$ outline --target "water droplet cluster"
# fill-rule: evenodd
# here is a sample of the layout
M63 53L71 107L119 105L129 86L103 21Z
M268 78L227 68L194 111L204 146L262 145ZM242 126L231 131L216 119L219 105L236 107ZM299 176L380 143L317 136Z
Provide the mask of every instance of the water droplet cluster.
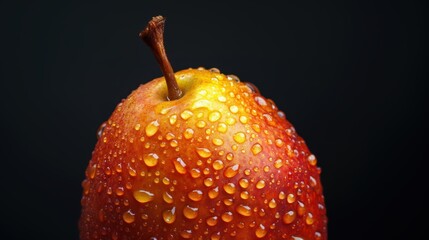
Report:
M240 82L237 76L220 74L218 69L201 69L187 70L177 75L178 82L189 81L198 70L206 79L191 91L185 93L183 98L170 102L152 100L154 105L142 106L137 104L147 97L144 85L119 104L111 118L99 128L97 135L99 139L86 173L86 179L82 182L83 194L82 201L83 211L80 222L82 239L115 239L136 234L135 238L170 239L219 239L245 236L255 239L263 238L280 239L326 239L326 222L324 202L319 176L320 172L315 155L311 154L304 142L272 101L261 96L255 86ZM304 229L311 235L304 236L295 234L296 229ZM135 118L125 120L125 112L134 112ZM156 109L151 113L143 112L143 108Z

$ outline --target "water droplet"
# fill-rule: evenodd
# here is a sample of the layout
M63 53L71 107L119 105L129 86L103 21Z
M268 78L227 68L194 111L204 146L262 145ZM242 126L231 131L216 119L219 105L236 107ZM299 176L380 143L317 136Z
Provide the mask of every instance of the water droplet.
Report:
M188 230L190 229L186 230L183 230L180 232L180 236L184 239L191 239L192 237L192 230Z
M188 205L183 209L183 213L186 218L191 219L195 219L198 215L198 208L196 208L192 207Z
M90 166L87 170L87 177L91 178L89 179L94 179L95 175L96 175L97 165L98 164L94 164Z
M212 178L207 178L205 179L204 180L204 185L207 187L209 187L213 185L213 183L214 183Z
M229 109L232 113L236 113L240 110L239 109L237 106L233 105L229 107Z
M248 117L242 115L242 116L239 117L239 121L244 124L246 124L248 121Z
M159 128L159 123L156 119L155 121L153 121L146 126L145 131L147 136L150 137L156 134Z
M194 190L188 193L189 200L190 199L194 201L199 201L201 200L203 196L203 192L200 190Z
M248 206L240 204L240 205L237 206L236 210L240 215L245 216L251 216L252 212L251 208Z
M170 184L170 179L166 177L165 176L162 180L163 184L168 185Z
M288 194L287 198L287 202L290 203L291 203L295 202L296 198L294 194L290 193L291 194Z
M225 169L224 174L225 177L230 178L235 177L233 176L237 175L239 167L239 164L235 164L235 165L230 166Z
M267 233L267 231L264 225L260 224L256 230L255 229L255 234L257 238L261 238L265 237L265 236Z
M227 160L231 161L235 158L234 157L233 153L227 153L226 158Z
M217 233L213 233L210 238L210 240L220 240L221 239L220 232L215 232Z
M166 223L171 224L176 220L176 216L175 211L176 213L176 209L174 206L172 209L168 209L163 212L163 218Z
M173 199L172 195L167 192L164 192L163 195L163 199L165 202L170 204L173 203L174 199Z
M192 138L194 134L194 130L190 128L187 128L183 133L184 138L186 139L190 139Z
M86 179L82 181L82 185L83 191L85 195L89 194L90 188L90 181Z
M217 216L213 216L208 218L207 217L206 222L208 226L215 226L217 224L218 218Z
M139 131L141 127L142 126L138 123L137 123L134 128L136 131Z
M249 181L247 179L243 178L242 177L239 181L239 185L243 188L245 189L246 188L249 186Z
M192 104L191 109L194 110L200 108L205 108L212 109L213 107L213 105L211 101L205 99L202 99L198 100ZM202 95L208 94L207 93L206 91L205 94L201 92L199 93Z
M220 73L220 70L217 68L210 68L209 71L213 73Z
M153 167L157 165L158 161L159 158L157 154L153 153L151 153L147 155L143 158L145 164L149 167Z
M116 191L115 191L117 196L121 196L124 195L124 188L122 187L117 187Z
M240 197L245 200L249 198L250 196L249 192L245 191L244 191L240 193Z
M208 192L208 195L211 200L212 199L216 198L219 194L219 189L220 188L216 187L212 189Z
M252 124L252 128L254 131L259 133L261 130L260 125L256 124Z
M217 129L218 132L222 133L226 133L228 128L226 124L224 123L219 123Z
M128 210L128 211L124 213L122 217L123 217L123 219L126 223L130 223L129 224L134 222L135 220L135 213L134 213L130 210Z
M245 83L247 87L249 87L252 92L255 93L260 93L258 88L253 83L247 82L243 82Z
M97 131L97 139L101 138L102 135L107 124L106 122L103 122L99 127Z
M309 155L307 159L308 159L308 163L309 162L311 166L315 166L317 164L317 160L315 156L316 155L310 154L312 155Z
M312 225L314 223L314 219L312 214L310 213L308 213L306 219L305 220L307 225Z
M263 106L267 106L267 103L264 98L260 96L257 96L254 98L258 105Z
M203 158L209 158L212 154L210 150L206 148L197 148L196 150L199 156Z
M191 169L190 173L193 178L197 178L201 176L201 171L198 169L195 168Z
M236 190L235 184L233 183L228 183L224 185L223 188L226 193L230 194L234 194Z
M251 148L251 152L255 155L256 155L262 151L262 146L258 143L254 144Z
M223 102L223 103L227 101L225 100L227 100L225 96L221 95L219 95L217 99L218 99L219 102Z
M103 140L104 143L108 142L107 141L107 137L104 137Z
M193 112L192 112L189 110L184 110L180 115L180 117L184 120L186 120L193 116Z
M234 134L233 137L234 141L238 143L244 143L246 141L246 137L245 133L241 132L238 132Z
M186 169L186 163L179 157L173 161L173 163L177 172L181 174L185 174L187 172Z
M213 169L218 170L219 170L223 169L224 165L224 163L220 160L215 160L212 165L213 165Z
M294 221L296 217L296 213L293 211L288 211L283 217L283 221L285 224L289 224L293 222Z
M169 118L169 121L171 125L174 125L176 123L177 119L177 115L173 114L175 115L171 115Z
M145 203L149 202L153 200L155 195L152 193L148 191L144 190L137 190L133 192L133 195L136 200L141 203Z
M284 192L282 191L281 191L278 196L279 199L282 200L286 198L286 196Z
M232 117L231 117L227 119L226 122L228 125L234 125L236 123L236 119Z
M282 159L277 159L274 163L274 167L278 169L282 167L283 166L283 162Z
M265 185L266 185L264 180L261 180L257 182L256 187L257 189L261 189L265 187Z
M221 215L221 219L225 222L227 222L227 223L232 221L233 219L233 213L229 211L227 212L226 212Z
M221 117L221 113L217 111L214 111L210 113L208 117L208 118L210 122L214 122L218 121Z
M297 209L298 215L303 216L306 211L306 210L305 206L302 202L298 201L298 207Z
M197 127L200 128L204 128L206 126L206 122L202 120L199 120L196 124Z
M315 178L311 176L309 178L310 182L310 186L313 187L315 187L317 184L317 182Z
M284 143L282 139L276 139L275 141L275 145L278 147L281 147L285 144Z
M315 239L317 240L321 240L322 238L322 234L319 232L315 232L314 236L315 234Z
M212 141L213 144L217 146L220 146L224 144L222 143L224 143L222 139L218 138L214 138Z
M277 204L275 200L276 199L271 199L269 203L268 204L269 207L273 209L274 208L278 205Z

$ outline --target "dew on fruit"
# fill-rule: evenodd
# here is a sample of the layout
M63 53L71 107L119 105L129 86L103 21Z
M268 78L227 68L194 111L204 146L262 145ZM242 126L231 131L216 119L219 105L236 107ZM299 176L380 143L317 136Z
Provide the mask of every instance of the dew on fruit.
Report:
M244 143L246 141L246 137L245 133L241 132L238 132L234 134L233 137L234 141L238 143Z
M97 139L101 138L102 135L107 124L106 122L103 122L99 127L97 131Z
M206 222L208 226L215 226L217 224L218 218L217 216L213 216L208 218L207 217Z
M224 171L223 175L228 178L231 178L235 176L236 175L237 175L239 167L239 164L234 164L234 165L227 167Z
M255 229L255 234L257 238L263 238L267 233L267 231L264 225L260 224L256 230Z
M190 229L186 230L183 230L180 232L180 236L184 239L191 239L192 237L192 230L188 230Z
M219 123L217 129L218 132L222 133L226 133L228 128L226 124L224 123Z
M148 191L144 190L137 190L133 192L134 199L141 203L145 203L149 202L153 200L155 196L154 194Z
M322 238L322 234L319 232L315 232L315 234L314 235L316 240L321 240Z
M203 192L200 190L194 190L188 193L189 200L190 198L193 201L199 201L201 200L203 196Z
M83 179L81 186L82 184L83 192L86 196L87 195L89 194L90 188L90 181L86 179L84 181Z
M241 199L245 199L243 200L249 199L250 195L249 192L245 191L241 192L240 195Z
M224 168L224 163L220 160L215 160L212 165L213 165L213 169L218 170L220 170Z
M261 131L260 125L258 124L252 124L252 126L251 126L254 131L258 133Z
M129 224L134 222L135 220L135 214L136 213L132 212L132 210L129 210L125 212L122 217L123 217L124 222L129 223Z
M212 199L216 198L219 194L219 189L218 187L214 187L216 188L211 188L213 189L209 190L208 195L210 199Z
M221 117L221 113L218 111L213 111L212 113L211 111L208 117L208 118L210 122L214 122L218 121Z
M252 212L252 209L248 206L240 204L236 208L237 213L238 213L243 216L251 216Z
M255 143L251 148L251 152L255 155L259 154L262 150L262 146L258 143Z
M201 176L201 171L199 169L195 168L194 168L192 169L191 169L190 173L193 178L197 178Z
M206 126L206 122L202 120L199 120L196 124L197 127L200 128L204 128Z
M165 185L169 185L170 183L170 179L166 177L165 176L162 180L163 184Z
M227 74L227 79L229 80L233 80L237 82L241 82L240 81L239 77L233 74L229 74L228 76Z
M315 156L316 155L310 154L312 155L309 155L307 159L311 166L316 166L317 162L317 160Z
M224 185L223 188L226 193L230 194L234 194L236 191L236 187L234 183L228 183Z
M195 219L198 215L198 208L192 207L188 205L183 209L183 212L184 216L188 219Z
M285 224L289 224L293 222L294 221L296 217L296 213L293 211L288 211L288 213L287 211L283 217L283 221Z
M221 238L221 233L219 232L215 232L217 233L213 233L210 238L210 240L220 240Z
M94 179L95 175L96 175L97 165L98 164L94 164L90 166L87 170L87 177L91 178L89 179Z
M226 122L228 125L234 125L236 123L236 119L232 117L231 117L227 119Z
M218 101L223 103L227 101L225 100L227 100L225 96L221 95L219 95L217 99L218 99Z
M158 155L154 153L151 153L147 155L143 158L145 164L149 167L153 167L157 165L159 157Z
M265 173L269 172L270 169L269 166L264 166L263 170Z
M282 191L281 191L278 196L279 199L282 200L286 198L286 194Z
M312 225L314 223L314 219L312 214L310 213L308 213L306 217L305 221L307 225Z
M298 215L303 216L306 211L306 210L305 206L302 202L298 201L298 207L297 209Z
M223 201L226 206L231 206L233 203L233 199L224 199Z
M136 131L139 131L141 127L142 126L138 123L137 123L134 128Z
M287 196L287 202L290 203L294 203L296 199L295 197L296 196L292 194L294 193L289 193Z
M116 191L115 192L117 196L120 196L124 195L124 188L122 187L117 187Z
M177 140L173 140L170 142L170 146L173 147L177 147L178 145L178 141Z
M230 152L226 154L226 159L230 161L232 161L234 158L234 154Z
M276 139L275 141L275 145L280 148L280 147L284 146L284 141L281 139Z
M169 122L172 126L173 125L176 123L177 119L177 115L173 114L175 115L171 115L169 118Z
M164 210L163 215L163 220L168 224L172 224L176 219L176 208L174 207L170 209Z
M199 156L203 158L209 158L212 154L210 150L206 148L197 148L196 150Z
M225 222L227 223L232 221L233 219L233 213L229 211L226 212L221 215L221 219Z
M266 184L264 180L261 180L256 183L256 188L259 189L263 189L264 188Z
M263 106L267 106L267 102L266 101L263 97L259 96L256 96L254 99L258 105Z
M222 139L218 138L213 138L212 141L213 144L217 146L220 146L224 144L222 143L224 143Z
M235 105L233 105L229 107L229 110L233 113L237 113L239 110L239 108Z
M193 112L189 110L184 110L180 115L180 117L184 120L186 120L193 116Z
M164 192L163 195L163 199L165 202L170 204L173 203L174 200L172 195L170 193L166 192Z
M239 117L239 121L244 124L246 124L248 121L248 117L247 117L243 115Z
M252 83L248 82L244 82L247 87L254 93L260 93L258 88Z
M283 166L283 162L282 159L277 159L274 163L274 167L277 169L281 168Z
M187 128L183 133L184 138L186 139L190 139L192 138L194 134L194 130L190 128Z
M186 169L186 163L182 160L183 159L179 157L173 161L174 166L177 172L181 174L185 174L187 172Z
M239 183L240 187L244 188L244 189L248 187L249 186L249 182L248 179L244 178L241 178L239 181Z
M213 73L220 73L220 70L217 68L210 68L209 71Z
M309 178L310 185L311 187L315 187L317 184L317 182L315 178L311 176Z
M271 209L276 208L277 204L275 200L276 199L271 199L268 204L269 208L273 208Z
M212 107L212 102L205 99L201 99L196 101L192 104L191 109L194 110L200 108L206 108L211 109ZM208 93L204 90L205 91L201 91L200 94L203 95L207 94Z
M214 182L212 178L208 177L210 178L205 178L204 181L203 180L205 186L207 187L211 187L212 186Z
M146 126L145 131L147 136L150 137L156 134L159 128L159 123L156 119L155 121L153 121Z

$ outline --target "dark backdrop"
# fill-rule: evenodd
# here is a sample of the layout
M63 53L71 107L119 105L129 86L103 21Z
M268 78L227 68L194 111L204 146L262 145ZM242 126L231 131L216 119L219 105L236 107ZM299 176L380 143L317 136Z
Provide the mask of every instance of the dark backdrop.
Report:
M428 202L425 196L428 192L426 168L428 159L426 114L428 110L427 67L427 6L422 2L404 1L400 3L389 1L254 1L205 2L163 1L105 1L79 3L72 1L4 1L0 3L1 65L1 139L0 202L2 239L78 239L77 223L80 213L81 182L96 141L96 129L110 115L117 103L139 85L162 74L148 47L138 39L138 33L152 16L162 14L167 18L165 41L170 60L175 70L198 66L217 67L224 73L235 74L245 81L253 82L263 94L277 103L318 158L328 211L330 239L413 239L423 232L427 237Z

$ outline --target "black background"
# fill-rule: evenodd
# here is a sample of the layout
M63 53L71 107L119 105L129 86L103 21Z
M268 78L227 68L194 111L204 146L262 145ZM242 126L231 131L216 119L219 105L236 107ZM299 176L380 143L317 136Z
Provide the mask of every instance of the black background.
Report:
M389 1L263 1L244 1L214 2L154 1L97 1L78 3L74 1L3 1L0 6L1 36L1 163L0 172L1 226L0 239L78 239L77 223L80 213L81 182L95 143L97 127L109 117L117 103L139 85L161 75L160 70L147 46L137 36L152 16L162 14L167 18L165 40L168 55L175 71L191 67L217 67L224 73L237 75L244 81L253 82L267 98L274 99L318 158L328 213L329 239L419 239L420 233L427 237L428 209L428 176L426 168L428 159L427 128L427 63L427 6L422 2L404 1L400 3Z

